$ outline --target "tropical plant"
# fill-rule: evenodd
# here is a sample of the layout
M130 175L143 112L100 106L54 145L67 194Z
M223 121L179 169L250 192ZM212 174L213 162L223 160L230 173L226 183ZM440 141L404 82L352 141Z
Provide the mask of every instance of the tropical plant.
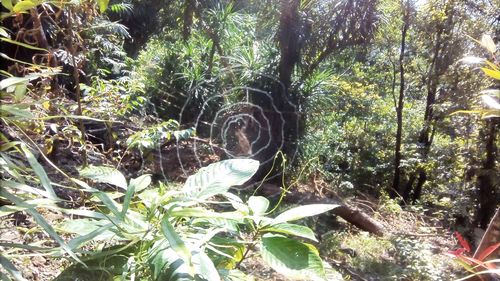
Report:
M71 245L80 248L89 243L97 243L99 251L89 252L82 260L86 263L96 265L92 270L99 270L110 278L114 276L149 278L156 280L176 280L199 277L205 280L241 280L242 273L238 269L251 252L258 252L266 263L280 273L293 278L306 278L314 280L325 280L325 267L314 245L295 239L299 238L311 241L317 241L311 229L291 222L333 209L335 205L318 204L301 206L288 210L273 218L268 217L270 202L264 197L252 196L245 202L227 191L231 186L243 184L255 173L259 164L255 160L235 159L211 164L189 178L181 190L167 190L163 187L145 189L150 183L150 177L145 175L127 182L122 174L112 168L91 166L80 170L81 176L97 182L112 184L120 189L113 195L92 188L83 182L77 181L86 191L91 192L102 206L101 211L94 212L85 218L65 222L59 229L78 235ZM72 276L84 276L84 266L75 265L64 272L60 278ZM122 198L122 203L117 203L112 197ZM114 271L110 270L110 263L115 265ZM221 201L213 200L214 196L220 197Z
M500 247L500 243L496 243L485 248L482 252L473 254L472 253L470 244L458 232L454 232L455 236L459 242L460 248L446 253L449 256L453 258L469 272L473 274L464 278L459 280L465 280L469 278L474 276L478 276L482 280L489 274L500 276L500 260L496 259L488 259L488 257L496 251Z

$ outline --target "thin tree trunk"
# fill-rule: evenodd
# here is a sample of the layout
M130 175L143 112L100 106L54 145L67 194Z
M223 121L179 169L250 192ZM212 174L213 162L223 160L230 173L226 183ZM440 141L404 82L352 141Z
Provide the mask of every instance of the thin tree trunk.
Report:
M186 3L185 4L183 16L183 30L182 34L184 42L185 41L187 41L190 36L193 23L193 20L196 2L195 0L188 0L184 2Z
M494 119L490 119L486 121L485 130L484 128L485 134L486 146L485 144L486 156L482 168L477 176L478 200L478 208L475 220L475 224L483 229L487 227L490 219L493 215L500 201L500 196L499 192L495 187L495 182L498 181L498 171L495 170L497 154L496 138L497 132L497 126Z
M73 77L75 85L75 90L77 102L77 115L81 117L83 113L82 106L81 98L80 79L79 66L75 58L77 54L78 42L74 42L79 39L74 33L73 18L73 14L70 9L69 20L69 37L68 48L71 55L73 67ZM86 132L84 124L83 119L79 119L78 126L82 136L82 141L84 145L81 156L82 156L83 164L84 167L88 165L88 157L86 147Z
M403 117L404 98L405 88L405 80L404 76L405 72L404 63L404 56L406 44L406 39L407 31L409 27L409 0L407 0L404 8L403 23L401 38L401 43L399 61L399 69L400 77L399 90L399 94L398 103L396 109L397 119L397 123L396 142L395 146L394 169L394 175L392 187L389 191L389 195L391 198L395 198L399 190L400 174L401 150L402 135Z
M419 134L418 139L419 153L421 156L421 163L414 173L414 175L418 175L417 184L415 188L411 185L407 185L403 193L409 195L404 199L407 203L411 196L412 202L416 202L421 196L423 187L429 176L424 166L427 161L431 147L435 130L434 124L435 120L434 111L440 76L445 72L454 61L447 58L442 54L448 49L448 44L445 39L452 34L454 25L453 9L454 1L449 1L446 5L445 13L447 17L446 21L438 26L437 30L432 59L427 74L427 80L426 85L427 91L426 104L424 116L424 124Z
M280 51L279 74L279 78L286 93L290 89L293 71L300 58L299 36L300 34L300 19L299 12L300 0L282 0L281 5L280 28L278 36Z

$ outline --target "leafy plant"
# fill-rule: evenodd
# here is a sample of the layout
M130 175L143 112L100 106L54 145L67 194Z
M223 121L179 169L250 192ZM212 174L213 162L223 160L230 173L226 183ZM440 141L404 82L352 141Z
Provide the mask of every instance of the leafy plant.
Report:
M290 222L329 211L337 205L319 204L300 206L283 212L274 218L269 217L270 202L264 197L252 196L245 202L228 191L231 186L243 184L258 170L259 162L247 159L235 159L218 162L201 169L198 173L188 178L183 188L179 190L166 190L160 187L146 189L151 180L147 174L128 182L116 169L105 167L88 167L80 171L81 176L92 180L117 186L119 190L112 194L97 190L76 179L73 180L94 196L102 207L83 218L66 222L59 226L59 230L77 235L69 244L78 250L90 243L98 248L83 257L84 262L93 264L101 260L115 260L115 256L123 256L115 272L108 270L109 264L96 266L111 276L134 276L159 280L180 280L184 278L201 278L205 280L242 280L231 277L243 274L237 269L251 252L259 253L267 264L277 271L291 278L325 280L326 270L317 250L311 243L301 242L298 238L313 242L318 241L310 228ZM84 274L85 268L76 264L64 272L60 278ZM213 201L214 196L219 197L223 201ZM111 198L121 198L119 203Z
M170 119L172 120L165 121L157 125L147 129L137 132L133 134L127 139L126 143L129 148L136 148L141 151L150 150L158 147L174 138L179 141L186 139L194 135L195 131L194 128L190 128L182 130L179 130L179 124L177 121Z

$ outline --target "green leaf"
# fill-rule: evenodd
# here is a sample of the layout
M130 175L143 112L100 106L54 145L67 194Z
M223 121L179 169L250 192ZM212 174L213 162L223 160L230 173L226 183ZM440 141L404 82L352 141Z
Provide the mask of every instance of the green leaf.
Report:
M296 279L315 280L326 280L325 275L325 270L321 259L318 252L315 247L309 244L299 242L295 240L278 236L269 236L267 237L263 237L261 243L261 251L263 260L276 271L290 278Z
M202 200L206 199L215 195L225 193L232 186L243 184L251 178L259 168L259 162L251 159L232 159L230 160L224 160L210 165L199 170L196 174L189 177L184 186L183 191L189 196Z
M486 75L490 77L495 79L500 80L500 70L495 70L487 68L481 68Z
M109 4L109 0L97 0L99 7L100 13L104 13L108 7Z
M27 279L23 278L19 270L6 258L0 254L0 264L16 281L27 281ZM9 280L11 279L6 279Z
M40 51L49 52L45 49L37 47L24 43L10 39L11 38L0 37L0 40L5 42L13 44L29 49Z
M95 194L95 196L99 198L100 202L102 202L116 217L120 217L120 213L117 206L118 204L114 201L104 192L102 192L89 186L84 182L77 179L71 178L72 181L76 183L82 187L86 190Z
M82 262L80 260L72 250L65 242L57 233L52 226L52 225L47 222L32 206L27 204L21 199L7 192L3 189L0 189L0 195L2 196L16 205L23 207L29 207L25 211L30 215L31 215L37 224L39 226L53 239L74 259L78 262Z
M34 156L24 143L20 145L20 146L33 170L40 180L41 183L47 193L49 198L55 200L59 200L53 189L50 181L42 166L40 165Z
M213 218L228 219L236 221L241 221L247 217L238 212L215 212L200 208L176 208L171 210L169 214L174 217L188 217L209 218Z
M264 197L260 196L251 196L248 201L248 205L250 209L251 209L254 215L264 215L267 210L269 206L269 200Z
M177 252L172 249L169 244L167 240L159 240L151 247L148 253L148 262L152 270L152 279L160 281L164 280L181 281L188 281L193 280L193 278L189 271L189 269L187 265Z
M221 278L211 259L202 251L200 251L195 253L192 257L194 268L195 266L196 273L200 274L203 278L203 280L212 281L219 281L222 279Z
M130 205L130 204L132 197L135 193L147 188L151 182L151 176L149 175L143 175L139 177L131 180L124 198L123 203L121 214L120 218L123 220Z
M273 226L262 229L261 232L270 232L279 233L296 236L312 240L317 242L317 240L313 231L309 228L308 227L299 225L293 224L282 223L282 224L273 225Z
M293 208L284 212L276 217L273 221L273 225L296 220L301 219L305 217L314 216L331 210L340 206L333 204L309 204L311 205L306 205Z
M112 228L114 226L111 222L107 224L102 226L90 232L85 235L82 235L75 238L68 242L68 246L72 249L76 249L91 241L95 241L99 236L106 232L108 232L108 229ZM116 239L115 235L111 237Z
M12 12L18 13L27 11L37 6L37 5L38 4L28 0L23 0L25 1L20 1L16 4L14 6L12 10L14 11Z
M116 169L111 167L99 166L93 166L91 165L79 170L81 176L92 180L98 182L111 184L121 188L127 191L127 182L123 174Z
M163 234L167 239L171 248L187 263L192 268L191 253L173 227L169 220L169 216L165 215L162 220L161 225L161 229Z
M78 219L75 220L70 220L66 221L59 225L59 229L63 232L68 233L78 234L79 236L70 241L69 244L71 246L87 242L81 240L85 238L79 238L81 237L88 237L84 239L90 238L95 241L102 241L114 239L121 239L115 232L108 230L114 225L105 220Z
M0 35L1 37L10 38L10 36L5 28L0 27ZM2 4L5 8L4 2L8 4L12 5L11 2L11 0L2 0ZM7 9L11 10L11 7L10 9L6 7Z
M129 186L132 185L134 186L135 192L137 192L137 193L147 188L151 183L151 175L146 174L130 180Z

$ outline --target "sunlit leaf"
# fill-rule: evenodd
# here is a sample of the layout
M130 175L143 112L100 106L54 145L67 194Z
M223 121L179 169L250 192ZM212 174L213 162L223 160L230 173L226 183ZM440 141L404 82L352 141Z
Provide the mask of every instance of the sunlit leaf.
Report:
M481 97L484 103L489 107L493 109L495 109L500 110L500 103L496 100L490 96L488 95L482 95Z
M0 28L0 35L1 37L10 38L10 35L8 34L7 30L1 27ZM11 4L11 0L2 0L2 6L3 4L5 8L4 2L9 3ZM10 9L6 7L7 9L12 10Z
M458 61L467 64L481 64L485 62L486 60L483 58L471 56L466 56Z
M500 80L500 70L495 70L487 68L481 68L486 75L490 77L495 79Z
M248 200L248 205L249 207L252 211L254 215L264 215L267 210L269 206L269 200L264 197L260 196L251 196Z
M123 174L116 169L111 167L99 166L93 166L91 165L79 170L81 176L92 180L101 183L106 183L114 185L123 189L127 191L127 182Z
M493 40L490 35L485 34L485 35L482 36L481 41L481 45L489 51L489 52L494 53L496 52L496 46Z
M267 232L280 233L304 238L309 239L313 241L317 241L317 240L314 233L309 227L293 224L281 223L282 224L278 224L268 227L267 227L261 230L263 232Z
M309 204L311 205L306 205L293 208L284 212L279 215L273 220L273 224L278 224L296 220L311 216L314 216L331 210L340 206L333 204Z
M189 250L185 244L176 232L169 220L169 216L165 215L162 220L161 225L161 229L163 234L167 239L171 248L178 253L181 258L192 268L191 254Z
M230 160L224 160L210 165L199 170L196 174L189 177L184 186L183 191L189 196L202 200L206 199L215 195L225 193L231 186L240 185L249 180L259 168L259 162L251 159L232 159Z
M37 3L27 0L23 0L16 3L12 9L15 13L25 12L37 6Z
M104 13L108 7L109 3L109 0L97 0L100 12L100 13Z

